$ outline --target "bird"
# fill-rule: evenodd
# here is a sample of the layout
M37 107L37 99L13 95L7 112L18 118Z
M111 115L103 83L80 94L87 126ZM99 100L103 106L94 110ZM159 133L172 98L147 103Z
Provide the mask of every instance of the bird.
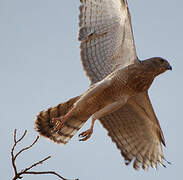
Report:
M142 168L147 171L150 166L156 169L158 165L165 166L163 162L165 159L162 148L163 144L165 146L165 139L163 133L149 97L148 90L156 77L168 70L172 70L171 66L167 60L161 57L154 57L144 60L140 60L137 55L135 45L130 14L128 6L127 0L80 0L79 28L80 54L83 67L91 83L87 90L81 94L55 106L42 111L36 116L35 125L35 130L41 135L59 144L67 144L69 141L91 117L91 125L89 129L79 134L79 141L85 141L89 139L94 131L94 124L97 119L107 131L108 135L120 151L124 159L126 166L132 162L135 170Z

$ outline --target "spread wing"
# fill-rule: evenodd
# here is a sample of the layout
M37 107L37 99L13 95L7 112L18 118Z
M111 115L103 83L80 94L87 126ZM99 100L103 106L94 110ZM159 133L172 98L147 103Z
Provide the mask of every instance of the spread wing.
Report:
M132 30L130 16L126 0L81 0L82 5L80 7L79 39L81 42L80 49L81 47L81 58L84 68L92 83L94 83L101 80L116 69L117 67L121 66L123 67L137 62L137 59ZM148 169L149 165L156 167L158 163L162 165L163 156L161 143L165 144L162 132L154 112L147 93L143 93L130 99L127 104L117 111L100 119L100 121L107 130L109 135L120 150L128 165L134 158L134 168L137 169L142 165L145 170Z
M107 130L109 135L116 144L121 153L125 160L127 165L134 159L134 163L133 164L135 169L139 169L142 164L143 169L147 170L150 165L156 169L158 163L163 166L162 159L164 159L162 149L161 143L165 144L163 134L158 121L155 114L149 98L147 93L142 93L137 96L130 99L127 104L120 109L115 112L100 119L100 121Z
M137 59L132 30L130 16L126 0L81 0L82 5L80 7L80 17L79 15L80 22L79 24L80 28L79 33L79 39L81 42L80 49L81 47L81 58L84 68L92 83L102 80L102 79L113 71L119 66L125 66L134 63Z

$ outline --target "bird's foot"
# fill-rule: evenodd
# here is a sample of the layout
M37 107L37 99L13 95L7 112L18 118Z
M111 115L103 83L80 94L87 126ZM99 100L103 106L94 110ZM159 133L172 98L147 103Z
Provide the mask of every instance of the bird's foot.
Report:
M79 141L85 141L90 138L93 132L93 130L91 129L89 129L79 134L79 139L80 137Z
M51 122L54 126L54 131L56 132L60 130L63 126L66 120L64 116L63 117L53 118L52 118Z

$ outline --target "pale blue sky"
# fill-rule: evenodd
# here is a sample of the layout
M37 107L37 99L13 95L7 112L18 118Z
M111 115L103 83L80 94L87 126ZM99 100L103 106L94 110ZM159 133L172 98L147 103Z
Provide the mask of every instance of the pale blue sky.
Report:
M41 110L57 104L79 94L88 88L89 82L82 69L80 59L79 44L77 40L78 30L78 14L79 0L0 0L0 101L0 116L1 124L0 129L2 141L0 151L0 157L1 161L0 170L0 175L1 179L11 179L13 175L10 158L10 150L13 140L13 130L17 127L19 136L26 128L28 131L28 135L24 143L29 145L37 134L34 130L33 125L36 114ZM150 90L151 99L165 136L167 145L164 149L164 153L167 159L173 163L165 169L161 167L157 171L150 169L148 173L141 170L137 172L132 169L132 166L126 167L120 153L111 141L106 132L98 122L96 124L92 138L86 142L78 142L77 134L65 147L53 143L41 137L36 146L31 150L23 154L17 162L18 167L24 167L32 162L42 159L48 155L52 155L51 159L37 170L45 169L50 170L55 170L64 176L70 178L78 177L81 180L113 180L128 179L132 180L136 179L145 180L164 179L168 180L175 179L180 180L183 178L182 171L183 152L182 133L183 121L182 123L183 77L182 67L183 63L182 35L183 29L183 1L179 0L134 0L128 0L131 13L137 52L140 59L145 59L154 56L161 56L168 59L173 68L173 72L167 72L156 79ZM25 176L24 179L29 180L33 179L35 180L42 179L46 180L57 179L52 176ZM81 131L87 129L90 122L83 127Z

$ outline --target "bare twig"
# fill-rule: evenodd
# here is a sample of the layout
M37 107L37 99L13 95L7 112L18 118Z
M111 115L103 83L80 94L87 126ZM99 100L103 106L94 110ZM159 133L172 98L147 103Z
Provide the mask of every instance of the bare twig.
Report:
M25 172L25 174L37 174L35 175L40 174L53 174L59 177L60 178L64 179L64 178L55 172L53 171L37 172L29 171L31 172Z
M15 155L15 160L19 155L20 154L24 151L28 150L29 149L38 141L39 137L40 136L37 136L33 143L29 146L26 147L22 149Z
M29 170L38 165L42 164L42 163L52 157L50 156L47 157L42 160L40 160L40 161L35 163L23 170L20 172L23 173L30 171Z
M15 129L14 132L14 143L16 143L16 144L20 142L25 136L27 134L27 130L25 130L22 136L17 140L16 139L16 135L17 129Z
M44 159L37 162L24 169L22 169L19 173L16 166L16 162L15 162L18 156L23 152L33 147L37 142L39 138L39 136L37 136L35 140L34 140L32 144L26 147L21 149L18 153L14 154L14 151L16 146L19 142L23 140L23 139L26 135L27 134L27 130L25 130L22 136L17 140L17 131L15 128L14 133L14 142L13 146L11 150L11 156L12 164L14 171L14 175L13 180L21 179L22 177L22 175L28 174L37 175L46 174L50 174L54 175L63 180L68 180L70 179L66 179L57 173L53 171L46 171L40 172L34 171L30 171L32 168L38 166L36 165L41 165L43 163L47 160L51 158L51 156L49 156L45 158ZM74 179L77 180L79 179Z
M53 171L37 172L31 171L23 173L26 174L31 174L35 175L46 174L50 174L55 175L61 179L64 180L68 180L70 179L66 179L62 177L62 176L57 173ZM74 180L78 180L80 179L76 179Z

